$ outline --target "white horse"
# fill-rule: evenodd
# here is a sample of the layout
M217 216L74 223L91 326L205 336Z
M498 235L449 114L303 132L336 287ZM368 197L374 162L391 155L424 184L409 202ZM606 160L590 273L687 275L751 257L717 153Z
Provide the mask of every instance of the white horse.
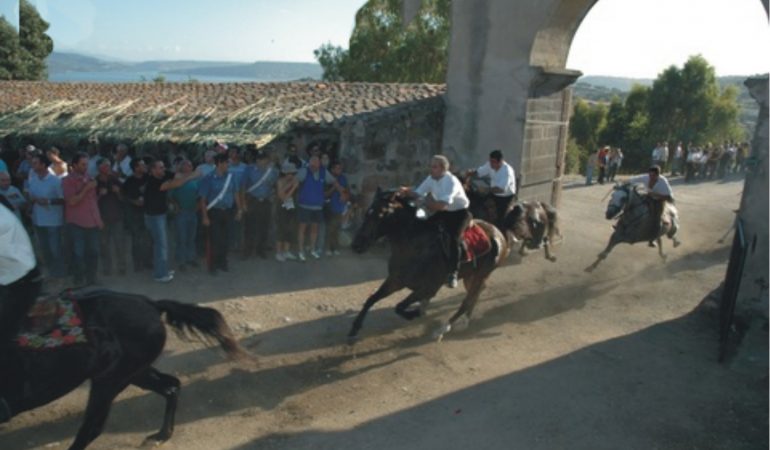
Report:
M662 217L658 218L653 216L650 203L653 199L648 199L646 192L640 192L640 185L627 183L614 186L605 214L607 220L618 218L615 228L605 249L597 256L597 260L586 269L587 273L593 271L601 261L605 259L613 248L619 243L656 242L660 257L665 261L667 257L662 248L662 239L664 235L671 239L675 248L682 243L676 238L676 234L680 227L677 208L671 203L665 201ZM655 220L660 220L661 224L657 233L655 233Z

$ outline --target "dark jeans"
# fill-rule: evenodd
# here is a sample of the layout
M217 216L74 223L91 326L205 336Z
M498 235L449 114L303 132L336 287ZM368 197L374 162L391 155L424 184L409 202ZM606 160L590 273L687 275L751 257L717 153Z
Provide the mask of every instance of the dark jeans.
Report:
M68 222L66 226L72 242L73 260L73 277L75 286L84 282L91 284L95 283L98 263L99 233L99 229L95 227L91 228L85 228Z
M126 269L125 237L122 220L111 224L105 223L100 235L100 250L102 261L102 273L105 275L111 275L113 267L113 259L115 260L118 272L124 274Z
M168 268L168 239L167 218L167 214L151 215L145 214L145 224L152 238L153 246L153 277L157 279L168 276L170 272Z
M512 203L516 200L516 195L504 196L493 195L491 196L495 204L496 216L496 220L495 225L502 231L505 216L509 209Z
M207 212L210 223L208 232L209 236L210 253L209 260L209 270L228 269L227 255L228 249L230 224L233 222L233 213L231 209L225 209L213 208Z
M42 251L44 262L50 277L57 278L65 276L63 255L62 240L61 234L62 230L62 226L55 226L49 227L35 226L35 234L37 235L38 245Z
M42 286L42 278L39 270L36 266L24 276L18 280L6 286L0 286L0 352L2 351L6 343L15 337L23 324L24 318L29 310L34 304L40 293Z
M267 246L272 216L272 202L269 200L260 200L252 196L247 194L247 211L244 217L244 237L243 256L248 257L256 253L257 255L264 256L267 250Z
M605 180L606 172L606 168L601 166L599 168L598 180L597 180L599 184L604 184Z
M431 216L428 220L437 224L445 236L450 239L448 247L448 263L451 271L458 271L461 263L460 258L462 251L462 235L470 222L472 216L467 209L455 211L440 211Z
M335 251L339 250L339 237L343 216L341 213L335 213L330 211L327 215L325 223L326 225L326 246L329 251Z
M126 211L126 218L125 223L127 231L131 238L131 251L134 271L138 271L152 267L152 257L151 238L144 221L144 215L141 209L134 210L130 209Z
M196 237L198 221L197 212L194 208L191 210L182 210L178 212L175 218L176 241L175 252L176 263L179 265L196 261Z

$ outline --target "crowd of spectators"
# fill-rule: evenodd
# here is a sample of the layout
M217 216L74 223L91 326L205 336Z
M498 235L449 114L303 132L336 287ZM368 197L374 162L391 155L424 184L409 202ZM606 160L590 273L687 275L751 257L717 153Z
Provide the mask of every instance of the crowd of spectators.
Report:
M39 258L53 282L72 283L77 286L97 283L98 271L104 276L125 275L131 266L134 272L150 271L154 280L165 283L174 279L175 270L195 270L203 264L211 275L231 270L227 255L236 255L243 259L272 257L279 262L312 260L340 255L339 234L350 218L351 192L343 165L312 144L301 157L295 145L289 145L285 156L259 149L243 152L237 147L217 142L203 154L198 166L184 154L172 154L163 159L138 158L126 144L119 144L108 153L90 145L88 152L74 152L66 161L57 147L43 151L32 145L21 148L17 158L0 158L0 193L33 236Z
M641 165L658 166L661 170L661 175L665 173L671 176L683 175L685 182L704 180L723 179L733 174L738 174L744 172L748 161L749 147L748 143L738 143L726 140L723 144L715 144L695 145L691 142L686 146L680 141L671 151L668 142L663 141L657 143L650 154L650 159ZM608 146L604 146L588 156L585 175L587 185L593 184L594 173L598 172L598 183L613 182L623 162L624 154L620 148Z

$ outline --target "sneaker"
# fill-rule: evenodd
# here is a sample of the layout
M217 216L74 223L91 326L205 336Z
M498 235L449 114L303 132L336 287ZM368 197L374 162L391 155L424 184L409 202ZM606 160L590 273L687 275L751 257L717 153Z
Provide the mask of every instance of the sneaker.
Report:
M305 252L299 252L297 256L297 259L300 261L305 262L307 259L304 253Z
M338 250L333 250L332 253L332 255L337 256L341 255L341 252Z
M280 252L275 254L275 259L280 262L285 262L286 260L286 256L282 253Z
M450 274L447 280L447 286L452 289L456 288L458 285L458 281L457 272L452 272L454 273Z
M290 261L295 261L298 259L297 255L296 255L289 251L287 251L283 253L285 260Z
M326 256L333 256L334 254L335 253L331 250L327 250L325 253Z
M162 283L167 283L173 280L174 277L173 272L169 272L166 276L158 278L154 278L154 281Z
M316 259L320 259L321 258L321 254L319 251L315 250L314 250L310 252L311 256Z

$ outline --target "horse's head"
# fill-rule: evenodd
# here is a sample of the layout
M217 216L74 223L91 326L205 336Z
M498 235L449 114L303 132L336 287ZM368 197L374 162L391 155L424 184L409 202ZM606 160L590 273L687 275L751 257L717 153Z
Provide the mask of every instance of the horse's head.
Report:
M384 191L378 189L369 208L366 210L362 224L355 236L351 245L352 249L358 253L363 253L378 239L387 234L392 229L395 216L407 206L405 200L399 196L397 191L390 190Z
M611 220L617 217L623 211L627 204L630 196L630 192L632 188L631 184L615 185L614 187L605 213L606 220Z
M503 231L507 232L507 237L515 242L531 240L535 238L536 233L533 227L537 227L551 223L547 211L543 203L536 201L530 201L528 202L517 202L506 214L502 223Z

